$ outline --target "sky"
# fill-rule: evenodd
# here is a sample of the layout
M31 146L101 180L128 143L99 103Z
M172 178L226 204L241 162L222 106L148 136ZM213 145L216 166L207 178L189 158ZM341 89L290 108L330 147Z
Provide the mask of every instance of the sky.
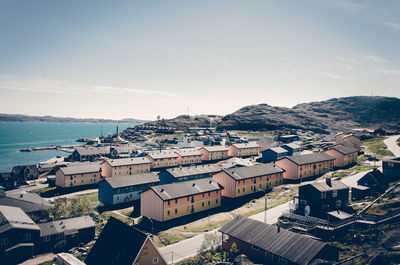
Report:
M324 100L331 98L361 95L400 96L400 1L356 0L308 0L304 1L270 0L226 0L114 1L0 0L0 113L6 113L86 118L134 118L155 120L158 114L163 118L171 118L183 114L229 114L246 105L265 103L275 106L291 107L299 103Z

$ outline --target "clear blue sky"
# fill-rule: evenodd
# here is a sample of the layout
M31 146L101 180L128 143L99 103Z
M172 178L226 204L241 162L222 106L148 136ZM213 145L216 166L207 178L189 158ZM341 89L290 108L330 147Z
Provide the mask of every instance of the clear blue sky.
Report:
M86 1L0 0L0 113L106 118L118 119L128 117L155 119L157 115L168 118L187 113L188 106L190 114L228 114L245 105L262 103L291 107L298 103L355 95L371 95L372 88L375 95L400 97L400 1L364 1L330 0L289 1L282 0L203 1Z

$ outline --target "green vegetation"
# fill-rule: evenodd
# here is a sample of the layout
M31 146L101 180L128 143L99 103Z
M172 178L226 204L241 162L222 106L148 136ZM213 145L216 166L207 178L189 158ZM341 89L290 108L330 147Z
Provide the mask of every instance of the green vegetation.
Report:
M357 165L347 170L348 171L366 171L374 169L372 168L376 168L379 166L367 165Z
M95 217L94 219L96 222L96 236L100 235L101 231L103 230L105 225L110 217L111 216L129 225L132 225L132 218L124 216L125 215L118 214L111 211L107 211L100 214L100 215Z
M387 150L387 146L386 146L383 141L387 138L384 136L380 136L382 137L378 137L361 141L361 145L364 146L366 146L366 151L372 153L374 153L380 158L384 156L393 156L393 154L391 151Z
M47 187L45 188L41 188L33 190L32 190L29 192L35 193L40 195L48 193L52 191L56 190L56 187Z
M47 210L50 218L54 220L58 220L66 218L70 218L88 215L95 209L91 204L88 198L82 196L78 196L71 199L63 198L59 198L55 199L53 205Z
M50 172L51 171L46 171L48 172L45 172L39 175L39 178L43 178L47 176Z

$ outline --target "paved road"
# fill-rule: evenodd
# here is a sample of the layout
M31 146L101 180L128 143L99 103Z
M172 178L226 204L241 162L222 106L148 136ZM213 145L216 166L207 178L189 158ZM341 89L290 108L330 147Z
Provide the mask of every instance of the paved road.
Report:
M391 136L384 140L384 142L390 151L397 157L399 157L400 155L400 146L397 145L397 141L400 137L400 135L394 135L396 136Z

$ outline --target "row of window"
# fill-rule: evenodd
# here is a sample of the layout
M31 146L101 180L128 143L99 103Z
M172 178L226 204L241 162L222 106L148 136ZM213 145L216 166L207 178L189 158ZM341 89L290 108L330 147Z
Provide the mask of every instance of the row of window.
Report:
M257 190L255 189L255 185L253 189L253 185L251 186L250 187L250 191L257 191L262 188L262 184L259 184L259 189ZM239 194L241 191L242 190L243 193L246 192L246 188L244 187L241 189L239 188L237 191ZM275 183L275 185L282 184L282 180L276 180ZM273 185L271 183L267 183L267 188L269 188Z
M333 190L332 192L332 196L333 198L337 197L337 190ZM322 199L326 198L327 194L327 192L321 192L321 197Z
M188 206L187 205L186 212L192 211L190 210L191 208L193 212L194 210L193 205L192 207ZM178 209L175 209L174 211L175 215L178 214ZM171 212L169 209L167 212L168 217L169 215L170 217ZM210 206L211 206L211 201L207 201L207 205ZM204 208L206 204L204 203L206 202L202 202L202 208ZM218 204L219 200L217 198L216 200L216 204Z
M176 198L178 199L170 200L168 200L167 203L169 205L171 205L171 201L175 201L175 204L178 204L178 201L180 200L184 200L184 198L180 198L180 199ZM187 196L186 199L187 202L192 201L193 203L194 199L194 195L190 196ZM211 196L212 192L208 192L207 195L209 197ZM215 193L217 195L219 194L219 190L216 190ZM205 198L205 193L202 193L202 198Z

